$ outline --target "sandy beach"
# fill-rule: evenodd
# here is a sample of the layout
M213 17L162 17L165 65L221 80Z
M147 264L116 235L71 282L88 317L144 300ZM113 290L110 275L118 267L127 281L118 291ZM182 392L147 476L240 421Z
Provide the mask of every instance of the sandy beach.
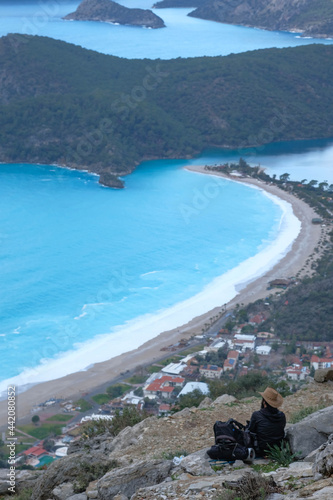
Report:
M121 372L156 361L166 354L160 349L175 343L183 338L188 338L195 334L201 334L202 328L209 318L216 315L224 304L217 308L213 309L202 315L194 318L188 323L172 330L163 332L137 349L128 352L104 362L98 363L85 371L76 372L61 378L35 385L17 396L17 418L20 419L29 415L34 406L52 397L77 400L84 394L105 383L111 383ZM267 296L267 283L273 279L294 276L303 268L302 273L311 272L310 263L306 266L306 262L317 246L320 238L325 229L319 225L312 225L311 220L316 215L313 209L292 194L284 191L275 186L253 179L227 177L233 180L258 187L290 203L294 213L301 223L301 229L290 250L278 263L267 272L244 287L227 305L227 310L239 303L245 304ZM0 401L0 425L5 425L7 418L7 401ZM202 166L191 166L186 169L199 173L210 175ZM223 176L223 174L213 173Z

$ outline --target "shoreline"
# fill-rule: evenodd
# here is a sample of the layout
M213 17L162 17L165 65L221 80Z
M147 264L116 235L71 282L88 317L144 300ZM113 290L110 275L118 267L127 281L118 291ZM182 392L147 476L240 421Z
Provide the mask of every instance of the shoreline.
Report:
M193 319L187 323L171 330L163 332L146 342L138 348L124 353L105 361L97 363L85 370L73 373L50 381L38 383L18 395L18 419L28 416L35 405L52 397L75 400L103 385L110 385L115 378L128 369L134 369L138 366L155 362L166 354L161 349L177 342L182 338L188 338L195 334L201 334L201 330L207 320L221 311L222 303L220 305ZM321 226L316 226L311 223L311 219L316 215L313 209L292 194L283 191L276 186L266 184L255 179L230 177L216 172L205 171L203 166L187 166L187 170L201 174L219 176L231 180L244 183L263 190L291 204L294 214L301 223L301 228L299 233L284 256L267 271L250 281L241 285L241 289L236 289L236 294L227 304L227 308L232 308L238 303L248 303L264 297L268 294L266 289L268 281L277 277L283 277L294 276L304 265L309 256L317 245L322 231ZM0 401L0 422L5 421L7 406L6 401Z

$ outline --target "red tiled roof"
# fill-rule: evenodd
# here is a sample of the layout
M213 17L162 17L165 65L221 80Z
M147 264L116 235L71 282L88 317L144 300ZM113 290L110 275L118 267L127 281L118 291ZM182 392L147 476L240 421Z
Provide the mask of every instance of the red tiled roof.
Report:
M227 358L229 359L233 358L231 359L237 359L239 356L239 352L235 350L230 350L232 351L229 351Z
M172 392L173 388L174 387L170 387L171 390L165 391L166 387L163 387L163 385L169 382L179 383L181 384L185 382L185 379L181 377L173 377L169 376L165 375L167 376L162 376L161 378L157 379L150 384L146 389L148 391L155 392L157 391Z
M165 387L161 387L160 390L162 392L166 392L171 393L174 389L175 388L171 386L167 386Z
M163 410L167 411L171 409L169 408L171 408L169 404L163 403L161 405L160 403L159 409L163 411Z
M23 454L29 456L27 455L33 454L31 455L39 456L39 455L47 453L47 451L41 447L39 446L35 447L32 447L27 450L23 451Z

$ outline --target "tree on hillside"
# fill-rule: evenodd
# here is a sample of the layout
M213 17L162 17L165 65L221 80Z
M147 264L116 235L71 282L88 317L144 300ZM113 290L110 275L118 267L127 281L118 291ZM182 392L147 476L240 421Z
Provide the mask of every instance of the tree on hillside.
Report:
M37 427L37 425L40 421L40 417L38 415L34 415L31 420L32 420L32 424L33 422Z
M282 182L287 182L289 180L290 176L290 174L288 173L283 173L285 174L281 174L279 177Z

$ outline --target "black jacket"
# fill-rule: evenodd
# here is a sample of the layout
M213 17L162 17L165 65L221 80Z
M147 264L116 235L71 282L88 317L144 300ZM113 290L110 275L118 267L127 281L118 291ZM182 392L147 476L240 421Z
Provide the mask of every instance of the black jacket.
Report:
M276 444L280 446L284 437L284 430L286 423L286 419L285 414L277 409L270 410L266 408L262 408L262 409L253 413L249 424L247 428L251 432L255 433L257 435L258 445L255 452L259 455L264 455L268 445L272 446Z

